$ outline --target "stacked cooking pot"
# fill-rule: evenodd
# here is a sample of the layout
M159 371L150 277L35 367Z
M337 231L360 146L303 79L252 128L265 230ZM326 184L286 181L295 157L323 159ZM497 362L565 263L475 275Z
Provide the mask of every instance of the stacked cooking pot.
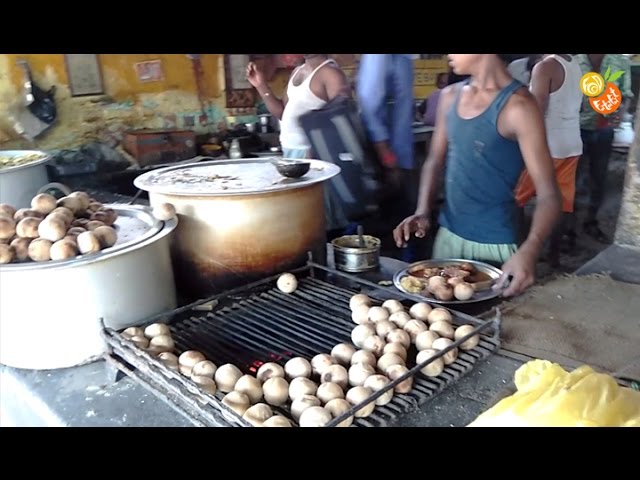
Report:
M15 263L0 266L0 363L17 368L48 369L69 367L99 358L106 350L101 335L102 325L119 330L142 322L148 317L177 308L176 287L188 298L199 298L305 264L309 250L321 260L325 253L325 227L323 183L339 173L339 168L333 164L311 160L309 172L301 178L292 179L281 176L268 159L203 162L154 170L138 177L134 182L137 187L149 192L151 207L111 204L117 215L118 243L99 252L59 261ZM26 207L39 188L25 182L13 201L16 208ZM175 207L179 217L167 221L157 220L152 209L168 202Z
M313 160L307 174L297 180L280 175L270 159L243 159L207 162L163 168L144 174L133 181L138 188L148 191L151 205L174 204L180 219L172 244L177 289L187 297L198 298L305 264L310 250L319 261L325 258L326 242L323 183L339 173L339 167L330 163Z
M117 233L117 242L112 246L95 253L80 255L66 260L12 263L0 265L0 363L12 367L32 369L48 369L70 367L98 358L104 353L105 345L101 338L102 324L112 328L119 329L135 324L147 317L177 307L176 296L169 246L169 235L176 228L177 220L161 221L155 218L147 207L111 204L106 206L117 212L117 219L113 226ZM5 191L4 175L14 175L16 166L0 170L2 182L2 202L17 208L31 208L31 199L43 185L35 182L47 182L46 176L29 176ZM35 160L35 165L20 166L17 171L37 173L46 160ZM20 155L24 152L5 152L0 155Z

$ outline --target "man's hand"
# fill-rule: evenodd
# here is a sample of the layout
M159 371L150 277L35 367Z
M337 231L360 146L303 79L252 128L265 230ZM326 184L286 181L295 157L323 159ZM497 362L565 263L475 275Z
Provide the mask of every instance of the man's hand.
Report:
M412 233L415 233L416 238L424 238L430 227L430 222L427 215L413 214L415 215L410 216L405 219L395 228L393 233L394 239L398 248L406 247Z
M501 290L506 287L502 295L507 297L520 295L535 282L535 267L537 258L537 254L534 250L523 245L523 248L519 249L503 266L503 275L494 287L497 290ZM511 280L508 286L506 285L510 276Z
M265 79L263 73L259 70L257 66L254 62L250 62L247 66L246 73L246 77L250 84L257 89L264 86L266 84Z

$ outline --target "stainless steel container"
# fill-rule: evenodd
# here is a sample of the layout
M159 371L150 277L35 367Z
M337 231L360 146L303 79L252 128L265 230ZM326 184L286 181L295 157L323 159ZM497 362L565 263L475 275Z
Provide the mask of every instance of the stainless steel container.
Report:
M364 242L364 246L360 246L358 235L347 235L335 239L331 242L334 256L335 268L346 272L355 273L364 272L377 269L379 265L380 250L381 242L378 238L367 235L363 236Z
M105 345L101 337L100 318L109 328L120 329L139 323L147 317L177 307L177 302L170 253L170 233L176 228L177 220L162 222L155 219L147 207L112 204L107 206L116 210L119 216L115 225L118 232L118 241L114 246L98 253L61 261L20 263L0 265L0 363L16 368L37 369L66 368L90 361L104 353Z
M339 166L312 159L309 172L300 179L286 178L280 175L269 159L243 159L236 160L205 162L156 170L146 173L135 179L134 184L139 188L149 192L151 206L167 202L174 205L180 219L172 247L177 286L186 297L200 297L305 264L309 250L320 261L325 258L326 242L323 183L339 173Z
M0 157L11 157L34 156L34 160L26 164L16 166L3 168L0 164L0 203L6 203L11 205L18 209L30 207L32 198L38 194L39 189L49 182L46 166L46 163L50 161L51 157L44 152L32 150L0 150Z

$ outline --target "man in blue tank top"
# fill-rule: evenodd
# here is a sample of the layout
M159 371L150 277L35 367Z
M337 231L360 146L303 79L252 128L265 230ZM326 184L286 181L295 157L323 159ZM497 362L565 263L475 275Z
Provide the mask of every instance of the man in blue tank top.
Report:
M445 204L439 218L440 227L434 245L433 258L459 258L501 265L505 274L495 287L499 289L505 288L508 277L513 277L502 295L518 295L534 283L536 261L545 241L552 231L560 215L560 197L547 141L543 117L535 99L522 84L512 78L506 68L511 56L492 54L449 54L450 64L455 74L470 74L469 79L446 88L441 95L430 151L422 172L417 212L399 224L393 232L398 247L404 246L413 232L418 237L424 237L430 226L429 220L437 195L438 179L446 164L445 185ZM525 165L536 188L537 202L529 235L518 249L517 243L517 207L514 197L515 187Z

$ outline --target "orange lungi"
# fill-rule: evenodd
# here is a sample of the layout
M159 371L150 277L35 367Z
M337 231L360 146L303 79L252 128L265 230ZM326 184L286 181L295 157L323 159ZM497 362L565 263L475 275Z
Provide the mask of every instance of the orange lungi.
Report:
M574 203L576 187L576 173L580 156L579 155L562 159L553 159L555 168L556 176L562 199L562 211L565 213L572 213L574 209ZM515 190L515 198L519 207L524 207L528 201L535 196L535 187L526 169L521 176Z

